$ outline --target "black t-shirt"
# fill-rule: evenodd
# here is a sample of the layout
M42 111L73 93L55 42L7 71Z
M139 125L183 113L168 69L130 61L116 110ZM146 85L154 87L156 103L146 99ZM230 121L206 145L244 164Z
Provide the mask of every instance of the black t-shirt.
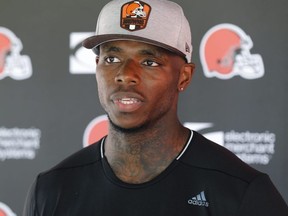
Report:
M83 149L68 158L52 169L39 175L32 187L28 196L23 216L125 216L221 216L288 216L288 207L266 174L261 173L251 168L226 149L208 140L196 132L191 132L191 136L184 149L165 171L151 181L141 184L130 184L122 182L115 176L104 155L101 141Z

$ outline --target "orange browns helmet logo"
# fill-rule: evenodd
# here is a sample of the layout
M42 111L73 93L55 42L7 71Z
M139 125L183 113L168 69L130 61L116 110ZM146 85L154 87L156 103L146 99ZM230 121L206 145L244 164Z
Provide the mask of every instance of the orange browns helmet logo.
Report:
M121 21L120 26L125 29L130 31L134 31L143 29L146 27L151 10L151 8L148 4L141 1L132 1L123 5L121 9Z
M32 66L30 57L26 55L22 55L21 52L23 48L23 45L20 39L10 30L4 27L0 26L0 80L5 78L6 77L10 77L16 80L21 80L30 78L32 75Z
M264 66L261 54L252 54L251 49L253 46L253 42L249 35L248 35L239 27L235 25L227 23L223 24L219 24L211 28L204 36L200 44L200 58L205 76L209 78L216 77L220 79L229 79L237 75L243 78L248 79L254 79L261 78L264 74Z
M16 214L5 204L1 202L0 203L0 216L16 216Z
M98 141L102 138L108 134L108 130L109 124L107 115L102 115L93 119L88 125L85 130L83 138L83 147L86 147Z

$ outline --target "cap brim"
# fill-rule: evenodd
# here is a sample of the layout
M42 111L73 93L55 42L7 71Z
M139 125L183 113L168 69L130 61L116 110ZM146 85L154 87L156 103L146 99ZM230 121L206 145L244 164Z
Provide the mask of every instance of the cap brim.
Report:
M122 40L137 41L142 42L160 47L170 51L180 56L185 58L185 54L178 50L172 47L157 41L156 41L141 37L132 35L114 34L107 34L103 35L100 35L92 36L84 40L82 44L85 48L89 49L93 49L95 53L97 47L104 43L114 41Z

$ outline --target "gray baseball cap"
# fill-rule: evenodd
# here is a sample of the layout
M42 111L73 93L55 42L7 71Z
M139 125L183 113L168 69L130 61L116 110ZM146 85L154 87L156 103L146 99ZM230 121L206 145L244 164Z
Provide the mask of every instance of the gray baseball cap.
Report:
M96 54L99 46L100 45L107 42L121 40L128 40L144 42L150 44L161 47L184 57L190 64L192 53L192 46L190 26L185 16L182 8L176 3L166 0L151 0L137 1L117 0L113 0L103 7L98 17L95 35L84 40L82 45L86 48L93 49Z

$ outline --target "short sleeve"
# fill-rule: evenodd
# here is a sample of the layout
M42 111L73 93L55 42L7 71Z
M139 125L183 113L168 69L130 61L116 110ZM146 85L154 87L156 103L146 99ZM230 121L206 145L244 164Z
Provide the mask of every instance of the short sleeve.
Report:
M26 199L22 216L38 216L38 214L36 210L36 197L35 192L36 194L36 188L37 180L35 180L31 186L28 192Z
M271 181L268 175L264 174L260 175L253 180L248 187L241 205L240 210L238 216L253 216L257 215L266 216L288 216L288 207L284 200Z

